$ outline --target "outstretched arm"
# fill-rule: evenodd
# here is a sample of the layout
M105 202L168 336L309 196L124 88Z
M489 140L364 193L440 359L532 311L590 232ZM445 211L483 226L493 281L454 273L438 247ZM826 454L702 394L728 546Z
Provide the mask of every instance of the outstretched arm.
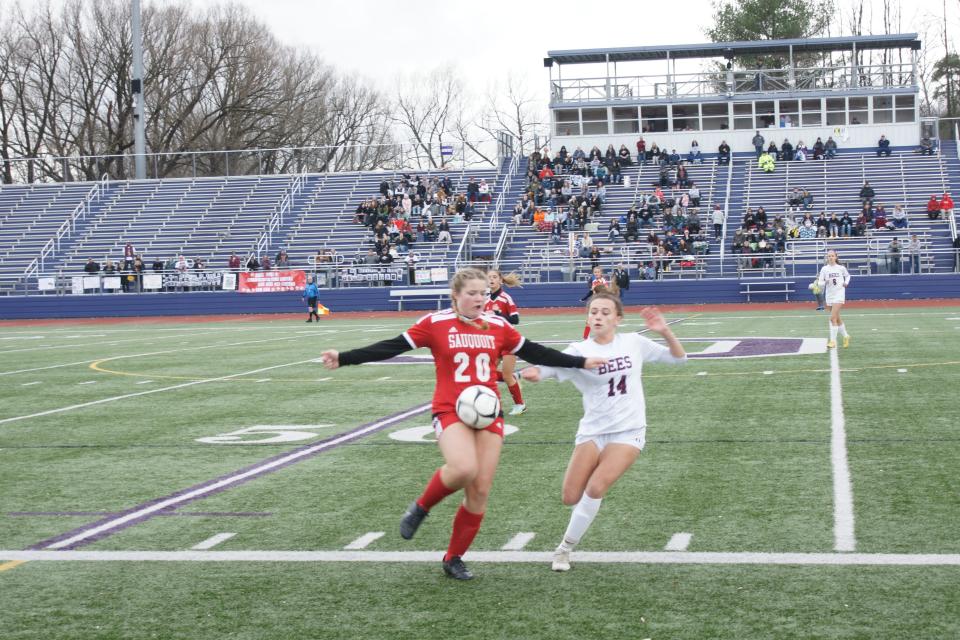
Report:
M686 352L666 322L660 311L653 307L647 307L641 310L641 314L644 318L648 329L659 334L664 338L668 345L670 350L670 354L675 358L681 359L686 357Z
M594 369L604 364L607 360L600 358L585 358L581 356L575 356L558 351L527 339L523 345L515 354L532 364L553 367Z
M341 353L335 350L324 351L321 356L325 367L329 369L335 369L341 366L362 364L368 362L385 360L410 350L413 348L403 335L394 338L378 342L368 346L346 351Z

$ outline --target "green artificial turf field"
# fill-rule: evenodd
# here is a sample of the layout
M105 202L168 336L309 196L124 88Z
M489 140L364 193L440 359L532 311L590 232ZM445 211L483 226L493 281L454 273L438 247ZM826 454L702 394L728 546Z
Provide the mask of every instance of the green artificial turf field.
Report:
M484 525L466 559L478 578L463 584L445 578L439 565L459 496L440 503L411 542L397 535L398 518L441 462L429 428L434 369L427 360L325 370L315 361L324 348L349 348L399 334L413 318L329 319L308 326L299 319L249 322L69 324L0 327L0 638L690 638L960 638L960 435L957 424L960 377L960 307L859 308L854 304L843 312L853 343L833 356L825 349L827 318L811 309L773 311L746 306L735 312L669 313L674 330L693 356L683 368L649 364L643 371L649 424L646 451L609 494L566 575L549 571L549 557L565 527L570 510L560 503L560 486L582 407L573 385L551 381L523 386L529 412L506 421L517 429L508 435ZM520 331L557 348L580 337L581 315L526 315ZM624 330L643 329L636 314Z

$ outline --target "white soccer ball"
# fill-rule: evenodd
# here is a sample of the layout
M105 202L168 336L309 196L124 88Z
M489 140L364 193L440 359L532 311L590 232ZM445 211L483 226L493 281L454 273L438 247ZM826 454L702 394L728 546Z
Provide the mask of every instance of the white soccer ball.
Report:
M477 429L484 429L494 422L500 412L500 403L497 394L488 387L481 385L474 385L464 389L458 397L456 404L456 411L459 419L468 426Z

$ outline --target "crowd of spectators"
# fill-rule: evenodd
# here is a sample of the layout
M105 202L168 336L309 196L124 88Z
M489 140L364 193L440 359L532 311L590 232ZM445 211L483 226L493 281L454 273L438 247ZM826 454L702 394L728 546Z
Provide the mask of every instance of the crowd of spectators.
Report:
M700 214L702 193L696 183L690 179L686 165L702 162L702 156L695 142L685 160L675 153L661 152L654 143L648 150L642 137L638 143L637 163L657 163L658 180L639 193L628 211L610 215L603 230L599 226L599 212L605 212L608 185L622 183L621 168L635 163L625 144L617 151L611 144L605 154L596 146L588 154L578 147L572 154L563 146L554 156L547 151L531 154L524 195L513 208L513 219L516 225L529 225L549 235L550 243L561 244L565 233L576 232L573 248L574 255L590 260L591 266L598 266L602 252L612 252L611 245L604 248L594 245L590 231L605 231L609 243L645 243L650 249L653 259L640 265L642 274L646 268L653 274L671 270L671 265L694 266L697 255L710 251L704 228L713 221L718 238L723 224L722 211L702 224Z
M818 136L812 147L808 147L801 139L795 145L786 137L779 147L773 140L765 148L766 140L758 130L751 141L755 151L759 168L765 172L770 173L774 171L777 162L803 162L809 160L828 160L836 157L838 149L837 143L830 135L825 142ZM729 157L729 147L727 147L727 157Z
M422 176L404 174L398 181L386 179L380 183L379 196L362 201L356 208L354 222L370 229L369 245L366 252L361 252L355 262L366 264L390 264L409 253L416 242L452 243L451 224L471 220L476 213L476 204L492 202L492 191L485 179L469 178L464 193L457 193L450 176Z

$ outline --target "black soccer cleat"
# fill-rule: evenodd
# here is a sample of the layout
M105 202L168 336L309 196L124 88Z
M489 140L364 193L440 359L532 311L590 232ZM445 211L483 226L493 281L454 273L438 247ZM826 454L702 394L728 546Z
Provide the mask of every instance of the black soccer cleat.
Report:
M407 540L411 540L422 522L429 512L414 501L408 508L401 519L400 528L400 533L401 537Z
M454 556L447 560L443 561L442 566L446 575L457 580L472 580L474 576L470 570L465 565L460 556Z

